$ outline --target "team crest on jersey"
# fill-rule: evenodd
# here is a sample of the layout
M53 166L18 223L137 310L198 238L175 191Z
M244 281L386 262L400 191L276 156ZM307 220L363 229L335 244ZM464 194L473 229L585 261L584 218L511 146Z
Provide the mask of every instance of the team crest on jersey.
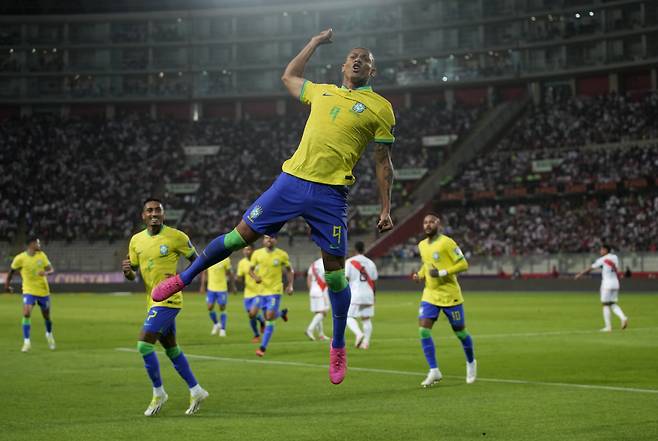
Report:
M280 265L279 264L279 260L278 259L274 259L273 261L273 265L276 266Z
M256 205L251 211L249 215L248 214L248 219L253 222L253 221L263 213L263 210L261 206L260 205Z
M432 256L434 260L439 260L439 252L434 252Z
M169 250L167 245L164 245L164 244L160 246L160 254L161 256L165 256L167 255Z
M357 113L362 113L365 109L366 111L366 106L362 103L358 102L352 107L352 111L356 112Z
M42 260L37 260L36 264L38 265L36 266L43 266L43 264L44 264Z

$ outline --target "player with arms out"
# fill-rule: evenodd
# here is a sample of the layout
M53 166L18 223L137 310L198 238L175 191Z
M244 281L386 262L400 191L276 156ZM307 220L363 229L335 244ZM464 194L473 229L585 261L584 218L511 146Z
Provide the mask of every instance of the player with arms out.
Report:
M228 258L212 266L202 273L200 288L200 293L206 292L206 302L208 309L210 318L213 324L211 335L215 335L219 334L220 337L226 337L226 328L227 316L226 309L228 297L229 284L231 292L236 293L234 275L232 270L230 258ZM220 311L220 318L219 323L213 306L216 302Z
M316 330L320 341L329 338L324 334L323 325L323 321L329 308L329 300L327 294L327 285L324 276L324 270L322 258L320 257L311 263L307 272L307 288L309 289L310 309L314 315L304 334L312 341L316 341L315 334Z
M356 254L346 261L346 276L349 281L352 297L347 324L349 328L355 335L355 348L368 349L373 329L372 320L375 312L374 308L376 287L375 282L378 278L378 273L377 268L374 262L364 255L365 249L365 244L359 241L355 245ZM363 330L360 329L357 318L361 320L363 326Z
M252 342L257 344L260 340L260 334L265 330L265 321L260 313L260 289L259 285L251 274L251 263L250 259L254 249L251 244L242 249L243 254L243 258L239 261L237 269L237 279L244 285L244 308L248 315L250 326L254 335Z
M50 316L50 291L47 276L55 272L47 256L41 249L40 240L36 237L29 237L26 242L26 250L14 257L10 270L5 281L5 292L13 292L10 284L14 274L19 271L22 281L23 303L23 314L22 325L24 341L21 351L28 352L31 348L30 334L31 330L31 313L35 304L39 305L45 324L48 347L53 351L56 347L52 331L52 322Z
M621 329L626 329L628 325L628 318L617 303L620 286L618 274L619 260L617 256L613 254L611 246L607 244L602 244L599 250L600 257L588 268L582 271L575 276L575 280L597 269L601 269L601 276L600 299L603 307L604 327L600 330L603 332L612 332L611 317L611 312L618 316L621 322Z
M390 103L372 90L368 83L376 74L374 55L366 48L354 48L350 50L342 66L343 79L341 87L327 84L316 84L304 78L304 69L317 47L331 42L333 31L328 29L313 37L285 69L282 80L290 94L312 108L299 145L293 156L283 164L282 172L271 187L248 208L238 226L232 231L214 239L190 267L180 274L162 282L153 290L153 297L160 302L187 285L203 270L256 240L263 234L275 234L288 221L301 215L310 226L313 241L321 248L327 286L333 314L333 338L330 347L329 377L332 383L339 384L345 377L347 366L344 335L351 295L344 270L347 238L347 201L348 187L356 181L352 171L368 144L375 142L374 153L377 183L380 195L381 209L376 225L381 233L393 227L390 215L393 174L390 152L394 138L392 131L396 120Z
M275 320L280 317L287 322L287 309L283 309L278 313L284 288L282 280L285 273L286 283L285 292L290 295L293 293L294 274L289 259L288 253L281 249L276 247L277 240L274 236L264 235L263 240L263 248L254 251L250 260L251 264L250 275L260 285L261 297L260 306L264 313L266 322L262 342L256 353L260 357L264 356L273 333L275 325Z
M168 398L162 383L158 358L155 352L155 343L159 341L179 374L187 384L190 390L190 405L185 414L191 415L197 412L201 402L210 395L197 382L191 370L187 359L176 342L176 317L181 311L183 300L182 292L178 292L161 302L152 300L151 295L153 286L176 271L177 264L181 256L194 261L196 252L187 235L179 230L164 225L165 213L161 200L150 198L143 203L142 218L147 228L132 236L129 245L128 258L121 263L125 279L134 280L136 276L136 270L140 271L146 288L148 311L137 345L138 352L142 355L147 373L153 384L153 397L144 414L148 416L156 415Z
M472 338L466 330L465 317L461 289L457 279L457 274L464 272L468 269L468 264L463 254L455 241L439 232L441 225L439 215L429 214L424 217L423 228L426 238L418 244L422 262L420 270L411 276L415 281L426 280L419 312L419 330L421 341L421 345L430 368L428 375L421 385L428 388L442 379L442 375L438 367L431 331L442 310L447 318L455 334L459 338L466 356L466 382L471 385L476 379L476 362L474 355Z

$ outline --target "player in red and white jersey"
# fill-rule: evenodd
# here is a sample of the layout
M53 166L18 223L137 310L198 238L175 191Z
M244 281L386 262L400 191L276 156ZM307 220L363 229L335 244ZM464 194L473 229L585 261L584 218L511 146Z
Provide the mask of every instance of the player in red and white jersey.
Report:
M376 291L375 282L378 278L377 268L374 262L364 255L365 247L364 242L357 242L355 245L356 254L346 261L345 270L346 278L348 279L352 295L350 307L348 313L347 325L351 331L356 335L355 346L362 349L368 349L373 328L371 319L374 315L375 291ZM363 330L360 329L357 318L361 319Z
M611 312L618 316L621 322L621 329L625 329L628 325L628 319L617 303L620 286L619 279L619 258L613 253L610 245L602 244L599 251L600 257L590 267L577 274L575 277L577 279L591 272L592 270L601 269L602 278L600 292L601 302L603 306L604 328L600 329L603 333L612 331L611 320Z
M322 258L317 258L310 266L307 272L307 286L309 290L310 302L310 310L314 315L305 333L308 338L313 341L316 340L315 334L317 330L318 340L325 340L329 338L323 333L323 321L329 309L329 300L327 292L328 287L324 277L325 272Z

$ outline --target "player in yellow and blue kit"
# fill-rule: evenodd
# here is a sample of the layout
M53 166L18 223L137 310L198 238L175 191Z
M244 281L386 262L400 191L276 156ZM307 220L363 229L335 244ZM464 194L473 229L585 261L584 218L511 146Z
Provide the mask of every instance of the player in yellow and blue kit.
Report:
M220 337L226 337L226 328L227 316L226 309L228 298L228 290L230 284L231 292L235 292L234 278L230 258L228 258L210 267L206 272L202 273L202 277L200 287L200 293L206 292L206 302L213 327L211 331L211 335L215 335L219 334ZM216 302L220 310L220 318L219 323L213 306Z
M26 251L19 254L13 259L10 270L5 281L5 291L12 292L10 284L14 274L19 271L22 281L23 303L23 314L22 325L24 340L21 352L28 352L31 348L30 334L31 330L31 312L35 304L38 304L45 322L47 344L51 350L55 350L55 342L52 332L52 322L50 316L50 290L47 278L54 270L47 256L41 249L40 240L36 237L29 237L26 242Z
M252 272L251 256L254 251L253 245L248 245L242 250L243 258L239 261L237 269L237 279L244 285L244 308L248 315L250 325L254 335L251 342L258 343L260 340L260 334L264 332L265 328L265 321L260 312L260 286L254 277L256 274ZM258 326L260 323L260 333Z
M440 381L442 376L437 363L434 343L431 336L431 329L442 311L447 318L455 334L461 342L466 356L467 368L466 382L470 384L476 380L476 361L474 357L472 338L466 330L465 319L461 289L456 275L468 269L468 264L463 254L455 241L439 232L441 226L439 216L432 214L424 216L423 227L426 238L420 242L418 246L422 261L422 265L419 271L413 274L414 281L424 280L425 284L419 314L419 331L423 350L430 369L428 377L420 384L424 387L428 387Z
M287 66L281 79L291 95L312 108L297 150L282 166L282 172L269 189L258 198L244 213L242 220L234 230L213 240L190 267L177 276L161 282L152 292L153 299L163 300L189 285L197 274L262 236L276 234L287 221L302 216L311 228L312 240L321 248L326 281L333 314L333 337L330 347L329 377L332 384L342 383L346 372L345 330L351 295L345 273L345 257L347 253L347 189L356 181L352 170L369 144L375 142L374 157L381 207L376 226L380 232L390 230L393 224L390 216L393 169L390 156L395 118L391 104L367 85L376 73L374 55L367 48L354 48L350 50L342 66L342 85L316 84L303 78L304 69L317 47L331 42L333 31L328 29L313 37Z
M187 359L176 342L176 317L181 310L183 302L182 292L178 292L164 301L158 302L152 300L151 293L153 286L162 280L174 274L180 257L184 257L191 261L195 260L196 252L187 235L179 230L164 225L165 212L161 200L150 198L143 203L142 218L147 228L132 236L129 245L128 258L122 262L122 269L127 280L134 280L139 269L146 288L148 309L147 316L139 336L137 347L144 360L146 371L153 384L153 399L144 413L148 417L157 414L168 398L162 384L159 363L155 350L155 343L159 341L179 374L186 382L190 390L190 405L185 414L190 415L198 411L201 402L210 395L197 382L191 370Z
M276 247L277 239L273 236L265 235L263 239L263 247L253 252L250 259L251 265L250 274L260 286L261 295L260 306L264 313L266 322L261 345L256 352L258 356L263 357L273 333L276 318L280 317L287 322L287 309L283 309L279 312L281 297L284 291L283 280L284 275L286 279L285 292L290 295L293 291L294 276L288 253L281 249Z

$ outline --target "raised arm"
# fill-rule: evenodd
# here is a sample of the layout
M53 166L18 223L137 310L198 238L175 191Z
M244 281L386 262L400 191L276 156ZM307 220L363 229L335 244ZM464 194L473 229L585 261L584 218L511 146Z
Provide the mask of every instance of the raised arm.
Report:
M592 268L590 267L580 272L573 277L576 279L578 279L583 276L590 273L592 270Z
M377 229L381 232L387 231L393 229L393 223L390 216L391 206L391 196L393 181L393 165L391 159L391 144L376 143L375 148L375 168L377 184L380 198L381 208L380 215L377 224Z
M286 88L293 97L299 98L305 81L303 77L305 67L312 56L315 50L319 45L331 43L331 39L334 31L330 28L311 38L304 48L289 62L281 78Z

